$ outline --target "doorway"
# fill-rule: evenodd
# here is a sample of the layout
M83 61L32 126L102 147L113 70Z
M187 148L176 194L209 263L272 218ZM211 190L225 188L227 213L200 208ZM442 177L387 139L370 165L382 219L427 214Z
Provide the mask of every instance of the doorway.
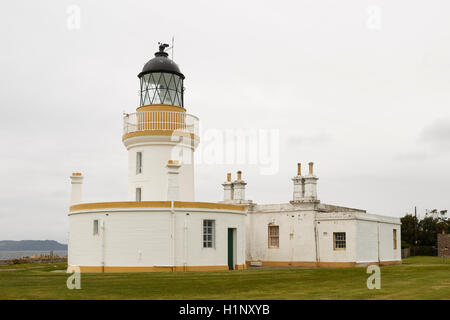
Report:
M235 249L236 243L236 229L234 228L228 228L228 266L229 270L233 270L235 269L236 259L236 247Z

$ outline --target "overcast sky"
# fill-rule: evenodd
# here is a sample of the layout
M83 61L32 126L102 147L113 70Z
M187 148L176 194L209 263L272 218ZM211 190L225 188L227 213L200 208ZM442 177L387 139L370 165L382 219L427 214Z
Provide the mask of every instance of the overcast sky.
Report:
M258 203L288 202L292 197L292 177L296 172L296 163L314 161L318 182L319 199L324 203L361 208L373 213L400 217L417 206L421 215L428 209L450 209L450 25L448 1L374 0L336 1L110 1L19 0L4 2L0 14L0 103L1 107L0 132L2 138L0 176L0 239L53 239L67 243L71 171L81 171L85 175L83 193L86 202L127 200L127 152L122 143L122 111L133 112L138 105L138 74L157 49L157 41L170 42L175 35L174 59L185 75L185 106L188 112L199 117L203 131L234 129L262 130L278 133L277 169L275 174L263 173L259 164L202 163L196 166L196 201L219 201L223 198L222 183L228 171L242 170L247 184L247 197Z

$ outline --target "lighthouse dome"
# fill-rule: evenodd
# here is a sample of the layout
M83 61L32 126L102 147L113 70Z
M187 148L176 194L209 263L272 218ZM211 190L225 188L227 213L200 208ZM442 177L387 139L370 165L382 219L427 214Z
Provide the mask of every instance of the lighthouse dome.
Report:
M181 107L183 108L184 101L183 94L183 81L185 77L181 72L177 64L172 60L168 58L168 53L164 51L169 45L160 42L159 47L159 51L155 53L155 57L146 63L143 69L138 75L140 82L140 106L159 105L169 105Z
M164 51L167 45L162 43L159 47L159 51L155 53L155 57L150 60L146 63L141 71L138 76L139 78L144 75L150 73L161 72L166 73L170 73L178 75L183 79L185 78L181 72L179 66L172 60L168 57L168 53Z

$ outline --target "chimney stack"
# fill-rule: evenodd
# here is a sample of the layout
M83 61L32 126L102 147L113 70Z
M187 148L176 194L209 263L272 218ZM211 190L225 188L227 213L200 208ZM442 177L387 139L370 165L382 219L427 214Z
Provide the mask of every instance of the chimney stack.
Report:
M167 180L168 184L167 191L167 200L170 201L176 201L180 200L180 196L179 175L179 169L181 166L178 161L174 160L169 160L167 166Z
M245 185L246 185L245 181L242 180L242 173L243 172L239 171L237 173L237 181L236 179L233 183L233 200L234 200L240 201L245 200Z
M231 173L227 173L227 181L222 184L222 185L224 188L224 201L229 201L233 200L233 184L231 181Z
M301 175L301 163L297 163L297 175L292 178L293 183L294 181L293 201L296 202L302 201L304 197L304 179Z
M70 203L71 205L79 203L83 202L82 201L82 189L83 177L81 173L79 172L75 172L70 176L72 188L71 191L71 196Z
M313 162L309 162L309 173L304 179L304 201L314 202L318 202L317 197L317 182L318 178L313 174Z

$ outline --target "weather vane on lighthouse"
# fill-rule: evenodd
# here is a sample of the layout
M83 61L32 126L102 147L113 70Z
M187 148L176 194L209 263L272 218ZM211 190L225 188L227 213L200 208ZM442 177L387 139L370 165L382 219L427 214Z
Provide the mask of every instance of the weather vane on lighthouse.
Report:
M158 42L159 46L159 50L160 52L164 52L165 48L168 48L169 46L169 44Z

